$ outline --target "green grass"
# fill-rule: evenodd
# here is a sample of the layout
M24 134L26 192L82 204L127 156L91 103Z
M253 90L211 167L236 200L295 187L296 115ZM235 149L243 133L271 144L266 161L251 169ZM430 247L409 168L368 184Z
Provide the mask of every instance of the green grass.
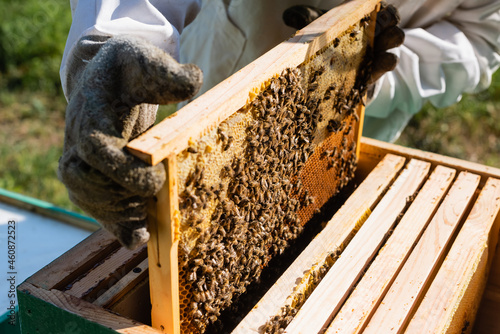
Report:
M9 0L2 0L2 9L0 15L0 159L2 168L0 170L0 187L5 189L41 199L55 204L70 210L79 211L69 200L64 186L58 180L56 174L58 160L62 152L64 125L64 113L66 102L62 93L58 72L66 39L71 22L70 4L68 0L27 0L23 1Z
M0 172L0 187L12 191L44 200L73 211L80 211L69 200L64 185L57 179L56 172L59 158L62 153L64 122L64 103L48 98L43 92L13 92L9 94L4 92L0 96L0 102L2 106L2 121L0 125L0 158L2 165Z
M70 210L79 211L69 200L64 186L57 180L56 171L63 144L65 100L62 93L58 72L67 34L71 23L71 15L68 0L3 0L0 18L0 187L50 202ZM496 72L492 86L487 91L474 96L466 95L460 103L454 106L438 110L428 105L413 119L397 143L408 146L500 167L500 72ZM174 110L173 106L160 107L159 119L166 117Z
M500 71L497 71L493 77L492 85L486 91L473 95L465 94L459 103L443 109L437 109L429 104L412 119L400 138L396 143L403 145L472 161L500 168Z

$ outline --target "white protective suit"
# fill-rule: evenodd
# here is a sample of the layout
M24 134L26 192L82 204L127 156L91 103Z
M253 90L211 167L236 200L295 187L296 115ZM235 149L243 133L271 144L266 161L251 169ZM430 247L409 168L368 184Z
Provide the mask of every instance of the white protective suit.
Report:
M402 19L400 27L404 29L406 36L403 46L391 50L401 58L396 70L385 74L377 83L373 97L366 110L364 135L387 141L395 140L413 115L428 101L439 108L450 105L460 100L462 92L475 92L489 87L493 73L500 65L500 0L387 0L398 8ZM295 30L284 25L282 18L283 11L293 5L306 4L327 9L338 5L343 0L280 1L208 0L204 1L186 0L71 0L73 22L68 38L61 68L61 78L66 95L67 91L66 79L70 74L67 65L75 55L75 43L84 35L101 35L108 36L127 34L143 37L178 58L183 63L195 63L204 71L204 92L293 34ZM184 29L195 18L194 22Z

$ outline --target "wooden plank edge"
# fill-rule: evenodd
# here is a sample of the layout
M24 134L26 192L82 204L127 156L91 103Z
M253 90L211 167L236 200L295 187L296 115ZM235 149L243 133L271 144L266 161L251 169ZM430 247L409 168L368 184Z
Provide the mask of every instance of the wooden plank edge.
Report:
M83 273L91 269L97 263L102 260L111 253L120 247L119 242L110 233L103 229L101 229L92 234L62 255L50 263L26 280L29 283L41 288L49 290L54 288L59 289L63 289L71 282Z
M181 109L174 114L129 143L127 147L131 153L154 165L161 161L171 154L177 154L186 148L190 140L197 139L201 133L212 127L216 126L242 107L248 102L250 92L260 89L264 83L275 75L281 73L284 69L296 67L312 56L318 51L329 45L334 39L375 9L380 0L353 0L340 5L322 16L306 27L298 32L290 39L278 45L251 63Z
M378 162L384 155L389 153L402 155L408 158L413 158L425 161L431 162L433 166L440 165L455 169L459 172L466 171L480 175L481 177L480 187L483 187L488 177L500 178L500 169L460 159L420 150L406 147L385 142L365 137L361 137L361 156L365 161L369 160Z
M362 103L358 104L357 113L359 118L358 125L355 130L356 130L355 134L356 148L356 157L358 163L361 152L361 141L364 123L365 112L366 108L366 102L368 94L367 91L362 98ZM375 7L371 14L370 19L371 24L368 32L371 36L375 36L376 25L376 21L377 15L381 7L380 3L375 6ZM374 46L374 38L372 37L369 41L369 46L372 47Z
M382 193L386 191L404 164L405 158L398 156L387 154L379 163L369 176L362 182L339 210L327 224L321 233L317 235L285 272L266 293L258 303L233 331L233 334L246 333L256 331L267 323L272 316L278 315L289 300L293 299L293 295L301 290L301 285L307 284L312 267L318 267L322 265L328 255L338 249L345 247L362 223L362 220L366 220L367 214L378 202Z
M161 333L151 327L136 321L123 317L92 304L58 290L46 290L35 286L26 282L17 287L21 293L26 294L41 300L71 314L77 315L89 322L97 324L121 334L156 334ZM32 311L25 316L33 317L33 311ZM58 319L62 325L63 319ZM37 310L37 312L43 312L43 310ZM30 319L30 321L36 321L36 319Z
M445 256L449 245L459 225L472 203L472 199L479 183L479 176L471 173L461 172L456 179L441 205L426 229L385 296L364 330L363 334L376 333L404 333L407 325L422 299Z
M407 197L412 196L420 187L424 181L430 169L430 163L415 160L411 160L379 203L337 261L322 280L285 330L285 333L318 333L324 330L346 299L349 293L358 280L362 276L363 272L383 243L385 235L395 222L401 211L405 208Z
M158 329L165 333L174 334L180 334L179 278L178 267L179 219L177 173L177 164L175 156L170 156L166 161L167 181L160 191L156 196L156 200L149 206L148 219L150 230L150 239L148 243L149 275L150 293L152 308L151 315L153 327Z
M98 263L90 270L83 275L77 280L73 282L69 288L65 290L65 292L78 298L84 299L88 301L92 301L107 290L112 283L119 280L128 273L128 271L138 263L147 257L146 244L134 250L130 250L124 247L120 248L103 261Z
M389 238L347 300L329 326L326 334L341 333L360 333L379 304L405 262L409 254L433 216L451 184L455 175L456 170L438 165L430 176L409 207Z
M464 333L471 330L483 291L486 285L487 275L494 253L490 250L495 250L498 239L498 224L494 225L500 215L500 180L491 178L486 183L459 233L417 311L405 331L409 333Z

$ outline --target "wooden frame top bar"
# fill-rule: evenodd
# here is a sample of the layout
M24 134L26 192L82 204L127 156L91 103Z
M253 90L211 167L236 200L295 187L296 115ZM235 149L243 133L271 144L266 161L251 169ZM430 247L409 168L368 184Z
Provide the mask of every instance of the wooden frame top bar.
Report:
M380 0L352 0L330 11L297 33L284 43L280 44L259 58L181 109L174 114L129 143L127 147L130 152L150 164L155 165L169 156L177 154L187 148L191 140L196 140L206 131L223 121L246 104L251 94L259 91L265 82L277 74L288 68L296 67L312 56L318 51L329 45L337 37L351 26L353 22L361 20L366 14L374 10Z

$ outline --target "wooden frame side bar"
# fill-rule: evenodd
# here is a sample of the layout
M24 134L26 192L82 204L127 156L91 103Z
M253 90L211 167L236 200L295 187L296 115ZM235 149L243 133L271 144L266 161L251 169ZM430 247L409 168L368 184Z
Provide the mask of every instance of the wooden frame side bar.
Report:
M360 142L361 146L361 153L358 165L364 169L370 169L370 166L375 166L378 161L386 154L398 154L409 158L413 158L425 161L431 162L433 166L440 165L458 170L456 172L466 171L481 175L480 187L483 187L488 177L500 178L500 168L491 167L463 160L434 153L419 150L389 143L365 137L362 137Z
M166 333L173 334L180 334L179 288L178 259L179 225L178 193L176 157L171 155L164 163L167 170L167 181L149 207L148 217L150 229L150 238L148 245L150 295L152 306L152 326Z

